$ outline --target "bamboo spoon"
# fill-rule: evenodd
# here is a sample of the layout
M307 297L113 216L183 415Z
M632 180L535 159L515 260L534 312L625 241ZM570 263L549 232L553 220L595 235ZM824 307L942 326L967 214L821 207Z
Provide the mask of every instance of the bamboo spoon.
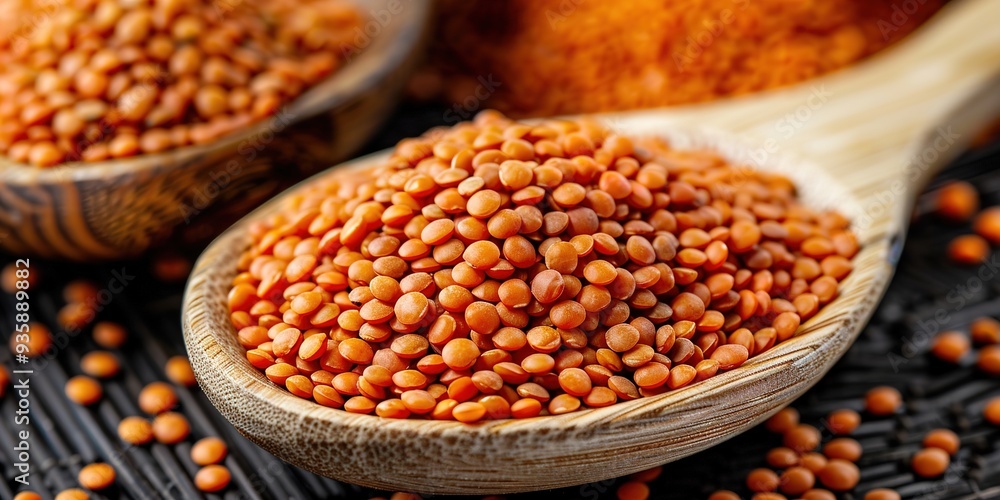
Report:
M901 44L856 67L794 87L740 99L688 107L600 116L622 132L663 134L678 145L717 147L727 157L765 169L780 170L793 177L809 204L834 205L851 217L863 248L854 261L855 270L843 284L840 297L802 326L800 335L754 358L742 367L667 394L569 414L468 425L454 422L382 419L333 410L296 397L272 384L247 362L230 323L225 299L239 253L249 244L246 229L251 222L278 210L281 199L273 200L225 233L200 257L187 288L183 317L185 338L191 361L204 391L223 414L248 437L286 461L323 475L378 488L453 494L506 493L560 487L624 475L687 456L752 427L795 399L821 378L846 351L865 324L891 278L914 198L930 174L963 149L973 130L1000 110L1000 95L991 78L1000 65L1000 32L993 26L1000 17L1000 1L966 0L949 4L928 25ZM345 164L324 176L364 168L386 157L381 153ZM705 127L725 129L740 136L695 130Z
M213 205L234 202L263 202L257 188L284 177L296 181L354 153L390 115L397 96L415 65L429 17L429 1L422 0L400 3L396 0L354 0L367 19L366 32L356 39L358 53L342 70L303 94L274 117L255 124L242 131L207 144L181 148L160 153L94 163L74 163L43 169L0 158L0 248L16 256L32 255L87 261L133 256L167 238L175 227L187 223Z

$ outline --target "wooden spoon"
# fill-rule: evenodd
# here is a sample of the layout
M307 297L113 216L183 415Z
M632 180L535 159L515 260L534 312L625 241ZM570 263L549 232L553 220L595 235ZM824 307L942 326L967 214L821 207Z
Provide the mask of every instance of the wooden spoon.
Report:
M891 278L914 198L930 174L963 149L977 127L1000 110L1000 96L991 78L1000 65L1000 32L993 26L1000 17L1000 1L966 0L949 4L928 25L902 43L853 68L791 88L698 106L606 115L601 117L624 132L663 134L678 145L710 146L733 159L791 175L809 204L835 206L850 217L864 247L854 260L855 270L843 284L840 297L801 327L801 335L757 356L741 367L667 394L564 415L466 425L457 422L382 419L330 409L296 397L273 385L247 362L230 323L225 297L236 271L236 259L248 245L247 226L280 208L280 198L262 207L221 236L201 257L188 284L183 315L184 331L191 362L204 391L221 412L248 437L286 461L322 475L382 489L457 494L507 493L567 486L625 475L693 454L756 425L806 391L830 369L860 332ZM340 175L345 169L364 168L387 157L384 152L351 162L326 175ZM729 130L725 133L698 130L705 127Z
M74 162L46 169L17 163L0 156L0 248L16 256L37 256L87 261L134 256L167 238L175 227L186 224L213 205L250 201L255 193L268 190L253 189L288 177L292 183L356 152L390 115L400 92L416 63L430 15L430 1L354 0L365 16L373 16L365 26L368 34L356 37L358 54L349 53L349 65L305 93L273 117L211 143L133 157L93 163Z

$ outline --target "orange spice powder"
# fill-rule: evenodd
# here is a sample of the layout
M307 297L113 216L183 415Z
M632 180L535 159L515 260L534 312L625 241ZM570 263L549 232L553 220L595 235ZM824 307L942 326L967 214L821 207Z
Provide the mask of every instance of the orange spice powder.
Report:
M415 80L416 93L427 96L441 89L446 100L478 108L493 107L515 116L581 113L682 104L748 93L795 83L850 65L909 34L941 6L942 0L701 0L595 2L583 0L514 0L499 2L438 1L437 40L429 70Z

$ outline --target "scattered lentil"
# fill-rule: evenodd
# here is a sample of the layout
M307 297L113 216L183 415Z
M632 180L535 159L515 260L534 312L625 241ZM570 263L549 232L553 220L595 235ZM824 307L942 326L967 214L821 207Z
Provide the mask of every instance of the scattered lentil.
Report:
M937 477L943 474L950 464L950 458L948 452L939 448L924 448L916 453L913 457L911 463L914 472L921 477L930 478Z
M121 347L127 339L127 333L123 326L116 323L103 321L94 324L92 335L95 342L104 349L117 349Z
M765 423L765 426L769 431L780 434L784 434L799 424L799 414L797 410L791 407L787 407L780 410L769 418Z
M867 492L863 498L865 500L902 500L900 494L894 490L885 488L879 488Z
M80 485L90 490L94 491L106 489L114 483L116 475L114 468L110 465L105 463L95 463L84 466L78 474L78 481Z
M144 387L140 392L138 396L138 405L144 412L154 415L162 413L171 410L177 405L178 401L177 395L173 389L169 384L162 382L152 382Z
M155 417L152 423L153 434L158 442L165 444L176 444L186 439L190 432L190 428L189 424L184 416L175 412L166 412L160 414Z
M949 429L934 429L925 436L922 443L925 448L938 448L943 450L950 455L955 455L958 451L960 447L960 439L958 435Z
M988 402L983 411L983 415L987 422L991 423L991 424L1000 426L1000 397L995 397Z
M206 492L217 492L226 488L229 484L231 480L231 474L226 467L219 465L208 465L198 470L194 478L195 486L200 490Z
M841 459L856 463L861 456L863 451L859 442L852 438L834 438L823 446L823 454L830 459Z
M854 488L860 480L860 471L856 465L848 461L840 459L831 459L823 469L818 473L818 477L824 486L834 491L848 491Z
M227 447L224 441L216 437L207 437L199 440L193 445L190 452L190 456L193 462L198 465L203 466L220 463L224 459L227 454Z
M971 339L977 344L983 345L990 344L996 344L1000 343L1000 322L990 317L981 317L973 321L970 326Z
M958 363L970 349L970 341L963 333L955 331L948 331L938 334L935 338L931 347L931 351L935 356L944 361L952 363Z
M951 181L940 188L936 193L936 210L939 215L954 222L963 222L968 220L979 210L979 196L974 186L964 181Z
M990 375L1000 376L1000 345L988 345L979 350L977 362L977 365L980 370Z
M179 385L189 387L195 386L197 382L190 364L186 357L178 355L170 358L167 362L164 369L167 377L173 382Z
M81 489L77 488L72 488L70 489L62 490L55 496L55 500L88 500L89 498L88 493Z
M109 378L115 376L119 371L120 367L117 358L111 353L104 351L93 351L81 357L80 366L82 371L86 374L96 378Z
M873 415L880 416L886 416L894 414L902 403L902 396L899 391L891 387L885 386L880 386L867 391L865 398L865 403L867 411Z
M963 235L957 237L950 242L947 249L947 253L950 259L957 264L969 266L980 264L986 260L989 255L990 249L989 244L983 237L976 235Z
M103 394L102 388L99 382L87 376L81 375L77 375L68 380L65 386L65 393L70 400L78 404L87 406L95 403L100 400Z
M841 409L830 413L827 418L827 426L834 434L841 435L849 435L861 424L861 416L856 411L848 409Z
M153 428L149 421L144 418L136 416L125 417L119 424L117 430L120 438L126 442L135 445L143 445L152 441L154 437Z

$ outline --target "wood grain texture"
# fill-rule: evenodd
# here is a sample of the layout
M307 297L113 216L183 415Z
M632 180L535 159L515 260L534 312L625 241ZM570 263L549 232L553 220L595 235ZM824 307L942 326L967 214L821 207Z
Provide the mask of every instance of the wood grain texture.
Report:
M398 15L393 15L346 66L330 78L303 94L277 115L210 144L182 148L161 153L95 163L77 162L44 169L0 159L0 248L19 256L33 255L82 261L134 256L170 235L172 229L219 201L276 177L296 175L299 180L355 153L390 115L400 92L415 65L429 19L429 0L406 1ZM364 14L385 11L390 0L355 0Z
M620 476L687 456L752 427L803 393L831 368L858 335L891 278L915 190L946 159L959 152L971 129L1000 107L997 96L981 93L1000 64L1000 34L988 26L1000 16L1000 1L968 0L954 3L906 43L858 67L792 88L751 97L698 106L599 116L614 127L628 133L654 133L668 138L675 146L715 148L730 160L785 173L795 181L808 204L836 207L852 218L863 247L837 299L800 328L800 335L754 358L741 367L677 391L597 409L524 420L491 421L473 425L441 421L388 420L330 409L288 394L250 366L230 324L225 300L240 252L250 244L246 229L252 221L281 209L283 197L271 201L226 232L198 260L184 297L183 326L189 355L200 384L213 403L246 436L286 461L322 475L383 489L456 494L504 493L560 487ZM775 123L805 106L817 87L833 93L786 136ZM909 162L908 158L934 145L936 126L951 126L959 135L931 161ZM348 163L321 176L346 175L384 159L385 152ZM924 70L934 77L915 78Z

